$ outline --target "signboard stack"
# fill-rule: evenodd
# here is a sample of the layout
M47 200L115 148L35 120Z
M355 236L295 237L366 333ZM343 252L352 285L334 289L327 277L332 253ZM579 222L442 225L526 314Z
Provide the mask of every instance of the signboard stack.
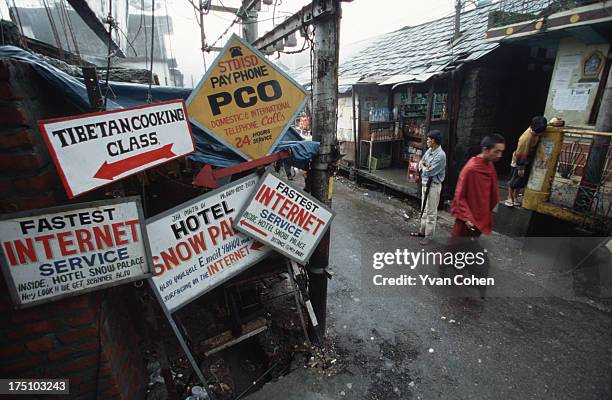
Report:
M269 171L262 178L256 191L252 194L245 207L238 216L234 225L236 229L270 246L279 252L301 264L306 264L319 242L330 225L335 213L324 205L306 193L291 186Z
M237 214L245 205L247 200L257 188L258 176L253 174L176 207L152 218L147 221L147 228L153 256L153 285L160 301L170 312L174 311L265 258L271 252L270 248L241 233L235 231L232 225Z

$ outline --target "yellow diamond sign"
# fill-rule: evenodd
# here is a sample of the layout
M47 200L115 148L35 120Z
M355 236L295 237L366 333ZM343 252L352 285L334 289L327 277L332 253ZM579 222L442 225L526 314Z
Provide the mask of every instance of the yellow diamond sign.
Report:
M228 146L247 160L260 158L269 154L303 106L306 100L306 93L301 86L279 68L269 61L257 50L234 34L187 100L187 109L191 122Z

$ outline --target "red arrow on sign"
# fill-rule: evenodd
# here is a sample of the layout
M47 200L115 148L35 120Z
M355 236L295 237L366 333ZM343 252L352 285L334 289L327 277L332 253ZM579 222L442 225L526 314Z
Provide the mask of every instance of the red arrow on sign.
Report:
M258 250L265 246L264 245L263 243L257 241L253 241L250 248L252 250Z
M252 225L248 223L243 220L242 219L239 223L256 232L266 237L268 236L267 233Z
M173 144L168 144L160 148L136 155L112 163L104 162L94 176L94 178L110 180L114 180L115 177L137 168L155 161L174 157L176 154L171 151Z

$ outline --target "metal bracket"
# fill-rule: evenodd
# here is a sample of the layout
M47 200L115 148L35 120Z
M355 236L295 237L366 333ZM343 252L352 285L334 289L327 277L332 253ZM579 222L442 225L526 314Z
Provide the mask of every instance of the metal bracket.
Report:
M97 74L96 66L83 66L82 71L91 109L91 110L95 111L99 111L102 106L102 99L101 90Z
M284 150L259 159L244 162L234 166L213 170L209 164L205 165L193 181L193 185L198 186L202 186L215 189L217 186L217 179L221 178L252 169L268 165L280 160L290 157L290 151Z
M313 2L304 6L301 10L292 15L272 30L255 40L253 46L261 50L265 49L290 34L297 31L302 30L305 26L313 23L315 19L327 15L332 15L337 11L335 5L335 0L313 0Z

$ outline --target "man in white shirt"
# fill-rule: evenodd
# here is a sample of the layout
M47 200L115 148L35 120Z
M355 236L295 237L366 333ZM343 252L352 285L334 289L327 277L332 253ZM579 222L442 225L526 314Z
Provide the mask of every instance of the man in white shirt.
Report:
M437 212L441 193L442 183L444 181L446 172L446 155L441 146L442 136L439 131L435 130L427 133L427 144L428 148L421 160L419 164L419 169L421 173L422 189L420 230L410 235L424 238L419 242L424 245L429 244L431 237L435 234L435 230L437 218Z

